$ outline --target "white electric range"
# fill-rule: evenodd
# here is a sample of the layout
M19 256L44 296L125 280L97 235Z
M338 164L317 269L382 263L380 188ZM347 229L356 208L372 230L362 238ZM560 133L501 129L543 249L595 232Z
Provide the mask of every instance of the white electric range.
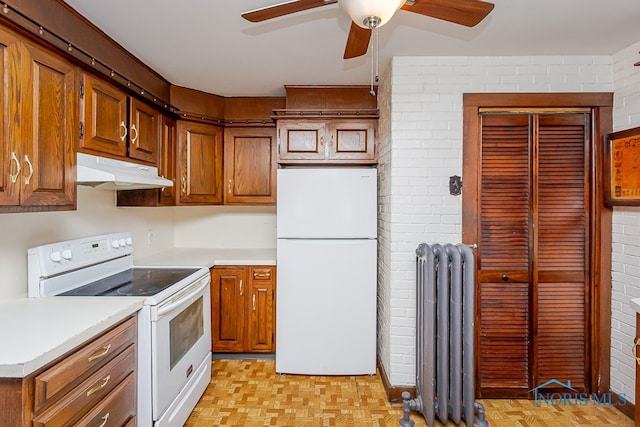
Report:
M129 232L121 232L43 245L28 250L28 295L33 298L75 296L114 298L135 297L144 299L144 305L138 315L138 407L137 424L143 426L178 427L183 425L211 380L211 344L210 273L206 267L138 266L133 264L133 242Z

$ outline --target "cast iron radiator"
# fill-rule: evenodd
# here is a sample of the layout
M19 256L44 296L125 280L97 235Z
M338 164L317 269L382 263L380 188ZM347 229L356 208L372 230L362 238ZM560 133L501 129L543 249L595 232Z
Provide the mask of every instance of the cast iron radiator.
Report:
M440 244L430 245L422 243L416 250L417 319L416 328L417 345L416 350L416 396L413 400L408 392L403 392L404 416L399 423L404 427L413 426L414 422L408 418L411 410L418 411L424 416L428 426L433 427L436 416L444 425L449 419L457 425L464 421L467 427L475 425L480 427L489 426L484 416L484 407L475 401L474 364L474 339L475 268L473 251L466 245Z

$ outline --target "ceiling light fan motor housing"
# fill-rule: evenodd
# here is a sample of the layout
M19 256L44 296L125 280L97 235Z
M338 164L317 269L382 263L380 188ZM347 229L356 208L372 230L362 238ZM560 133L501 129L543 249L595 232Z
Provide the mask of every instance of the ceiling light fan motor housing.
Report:
M339 5L344 9L351 18L355 24L363 28L372 29L383 25L390 20L395 13L405 2L405 0L338 0Z

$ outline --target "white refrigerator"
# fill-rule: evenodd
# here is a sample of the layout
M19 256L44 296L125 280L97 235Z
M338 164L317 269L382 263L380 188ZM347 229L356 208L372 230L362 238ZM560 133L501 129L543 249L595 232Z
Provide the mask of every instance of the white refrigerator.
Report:
M276 372L283 373L317 375L354 375L375 374L376 368L377 241L377 172L375 168L338 167L319 167L315 168L286 168L277 170L277 263L276 310Z

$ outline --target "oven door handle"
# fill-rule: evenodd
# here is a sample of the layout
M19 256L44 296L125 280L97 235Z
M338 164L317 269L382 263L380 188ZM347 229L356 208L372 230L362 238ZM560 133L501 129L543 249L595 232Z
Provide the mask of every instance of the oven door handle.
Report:
M200 294L209 286L210 282L208 277L205 279L201 279L202 284L193 289L187 288L170 298L165 304L158 306L157 310L153 319L156 321L167 314L179 308L185 304L185 302Z

